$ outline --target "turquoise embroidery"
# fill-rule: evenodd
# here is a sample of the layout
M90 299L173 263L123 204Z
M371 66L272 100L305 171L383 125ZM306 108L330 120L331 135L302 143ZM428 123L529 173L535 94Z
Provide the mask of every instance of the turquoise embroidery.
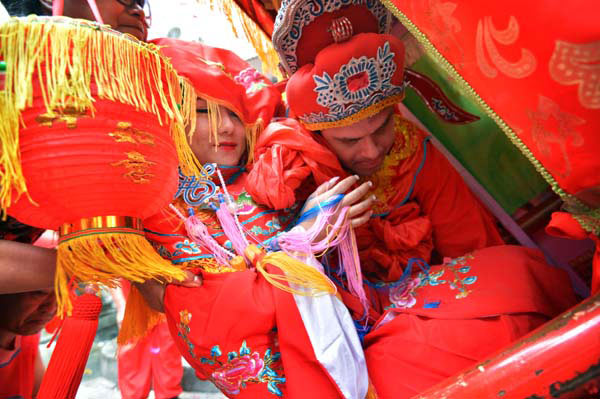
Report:
M195 242L191 242L187 239L186 239L182 242L178 242L174 247L180 250L184 253L191 254L199 254L202 252L198 246Z
M188 352L192 358L195 358L194 347L193 343L190 341L189 336L190 330L189 323L192 317L191 313L187 310L183 310L179 312L180 316L180 321L178 324L178 336L185 342L188 349Z
M477 281L477 276L465 276L472 268L466 264L468 260L473 259L473 255L469 254L464 256L447 261L443 264L441 269L435 272L420 272L416 278L408 280L397 286L390 288L389 295L389 299L392 304L384 308L386 310L392 308L406 309L414 306L418 302L416 298L419 288L429 285L433 287L448 284L449 288L458 292L454 298L459 299L465 298L473 291L466 288ZM441 301L432 300L424 303L423 308L429 309L440 307ZM448 271L452 273L445 273Z
M467 289L466 285L471 285L477 281L477 276L463 276L470 271L471 267L466 264L469 260L475 257L471 254L467 254L467 255L446 261L445 262L442 269L438 272L426 274L421 272L418 277L421 281L419 287L428 285L433 286L448 284L450 288L458 290L456 295L456 299L460 299L464 298L470 294L472 290ZM451 271L452 275L446 277L445 281L442 277L444 277L447 270Z
M273 353L271 349L267 349L263 357L257 352L252 352L244 340L238 352L228 352L226 363L219 359L223 354L219 345L213 346L210 351L210 357L203 357L199 359L201 363L217 367L211 374L211 379L219 389L230 395L236 395L250 383L266 383L268 391L277 396L284 396L278 385L285 383L285 378L282 374L281 365L276 363L282 358L279 352ZM189 340L190 330L190 323L192 315L187 309L179 312L180 320L178 324L178 335L186 344L189 353L192 358L198 359L195 353L195 345Z

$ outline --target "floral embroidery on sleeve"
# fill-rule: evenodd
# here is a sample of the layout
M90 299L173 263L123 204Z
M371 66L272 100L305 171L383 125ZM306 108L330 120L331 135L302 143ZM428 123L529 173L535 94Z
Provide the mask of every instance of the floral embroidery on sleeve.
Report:
M272 353L271 349L267 349L263 358L258 352L252 352L244 340L238 352L228 352L226 363L218 359L223 355L218 344L212 347L210 358L202 357L200 362L211 365L218 365L218 368L212 372L211 378L217 387L227 394L232 395L239 394L241 389L245 388L247 383L267 383L267 387L270 392L278 397L283 395L278 385L285 383L285 378L277 373L282 371L271 367L274 363L280 359L280 353Z
M212 372L209 377L220 390L228 395L236 395L250 383L266 383L268 391L277 396L284 396L279 386L285 383L285 379L280 361L281 353L272 351L269 347L262 358L258 351L252 352L244 340L238 352L233 351L227 354L226 359L222 359L223 355L219 345L212 346L209 357L199 357L201 363L216 367ZM188 352L192 358L198 359L194 344L189 340L190 328L189 324L193 316L187 309L179 312L180 320L178 324L178 335L186 343Z

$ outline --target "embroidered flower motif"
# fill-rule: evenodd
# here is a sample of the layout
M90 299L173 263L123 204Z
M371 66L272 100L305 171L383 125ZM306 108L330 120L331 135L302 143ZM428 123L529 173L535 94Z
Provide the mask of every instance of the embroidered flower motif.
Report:
M337 121L344 119L389 97L402 93L405 85L396 86L390 82L397 68L394 60L395 54L391 50L389 41L382 46L378 48L376 59L363 56L357 59L353 58L346 64L332 77L326 72L321 76L314 74L315 90L317 94L317 103L330 111L327 115L322 113L306 115L299 117L306 123Z
M233 358L230 362L225 364L221 367L212 373L212 377L218 388L229 394L238 394L243 383L247 380L257 378L264 365L259 353L255 352L254 353Z
M188 349L188 353L195 359L194 347L195 349L194 344L190 341L189 337L190 329L189 324L193 315L187 310L185 309L179 312L180 320L177 326L179 331L178 334L186 344Z
M212 346L210 354L210 358L203 357L200 359L201 363L213 366L217 364L218 368L211 373L211 379L220 390L229 395L235 395L240 393L241 389L245 388L247 383L266 383L268 392L278 396L284 395L277 385L285 383L285 377L279 374L277 370L280 366L278 362L280 359L280 352L273 353L270 348L266 350L263 359L258 352L252 352L244 340L238 352L235 351L227 353L227 360L225 363L218 358L222 356L222 352L219 345Z
M415 293L415 289L419 287L421 282L420 278L413 278L415 279L410 279L405 283L397 286L390 289L389 295L389 299L395 308L405 309L413 307L417 302Z
M262 75L252 67L248 67L240 72L234 79L235 82L241 85L245 88L247 93L255 92L267 86L268 86L264 79Z
M186 239L182 242L180 242L175 245L176 248L181 250L183 252L189 254L198 254L202 252L195 242L191 242L187 239Z
M474 284L477 280L477 276L463 276L470 271L471 267L467 265L468 260L475 258L471 253L460 257L452 259L448 258L444 259L443 267L440 271L426 275L420 272L419 276L422 280L421 286L429 284L431 286L446 284L453 290L457 290L456 299L461 299L466 297L473 291L466 288L468 287L466 286ZM450 276L445 276L446 269L448 270L453 274ZM445 280L440 279L444 276Z

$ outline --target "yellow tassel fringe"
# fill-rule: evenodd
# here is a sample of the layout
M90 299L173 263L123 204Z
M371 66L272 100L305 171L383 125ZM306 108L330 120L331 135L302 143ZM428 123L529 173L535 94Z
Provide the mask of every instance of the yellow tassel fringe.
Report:
M308 296L315 296L327 294L334 295L337 291L335 285L326 276L316 269L296 259L292 258L283 252L276 252L268 253L261 258L257 258L264 252L254 245L249 245L246 249L246 256L250 259L258 259L258 262L253 262L258 272L272 285L286 292L299 295ZM277 274L269 273L266 269L267 265L277 266L284 274ZM304 288L300 289L291 288L293 285Z
M70 276L74 276L77 281L88 283L99 283L112 288L119 286L118 278L122 277L133 282L143 282L149 279L161 278L168 281L177 280L182 280L186 277L185 272L160 257L141 233L126 233L96 232L89 230L83 235L79 235L64 241L59 241L58 247L55 286L57 296L58 314L71 314L72 305L69 299L69 286Z
M156 325L165 320L165 315L150 308L140 292L135 285L132 285L128 295L126 305L124 316L117 339L118 346L130 343L135 343L147 335Z
M264 125L263 121L260 117L253 125L247 126L245 127L246 133L246 140L247 152L248 156L247 159L247 163L253 162L254 158L254 151L258 138L264 129Z
M213 10L217 10L226 15L231 26L233 32L236 37L240 38L236 25L242 27L245 38L255 49L263 67L263 73L268 73L274 76L280 81L282 77L279 67L279 58L273 47L271 40L265 33L238 5L234 0L196 0L200 5L208 5Z
M4 89L0 91L0 155L0 206L4 210L12 203L11 196L14 189L17 196L27 192L26 183L21 168L19 156L19 125L23 123L21 119L21 112L32 105L34 96L42 96L48 116L60 115L63 109L94 113L92 83L97 89L99 98L130 105L141 111L153 114L161 125L166 123L170 126L182 164L189 171L190 151L185 138L185 123L195 118L195 95L192 109L178 109L192 105L192 101L184 95L193 93L192 86L181 81L169 61L160 55L157 46L142 42L88 21L65 18L54 18L30 16L26 18L13 18L0 26L0 60L5 61L6 68Z
M218 131L222 121L222 118L220 112L220 107L219 103L206 99L207 107L208 122L209 132L209 137L210 143L214 144L214 146L218 146L219 142Z

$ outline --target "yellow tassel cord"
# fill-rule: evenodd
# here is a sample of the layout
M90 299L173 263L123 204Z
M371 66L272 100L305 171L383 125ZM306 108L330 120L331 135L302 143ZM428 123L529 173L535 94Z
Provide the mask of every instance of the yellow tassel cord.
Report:
M1 140L0 145L0 207L3 221L6 217L5 209L11 204L13 189L17 194L17 196L27 192L26 183L20 165L19 138L18 134L12 134L19 129L19 116L12 102L6 100L6 96L4 91L0 91L0 136Z
M165 315L150 308L140 292L135 285L131 285L126 305L124 316L117 339L117 344L122 345L137 342L147 335L156 325L165 320Z
M260 118L253 124L245 127L245 131L246 135L247 159L247 163L249 164L253 162L254 156L254 151L258 138L264 129L264 125L262 119Z
M219 145L219 140L218 133L219 127L222 121L222 116L221 118L219 103L206 99L207 107L208 124L209 132L209 142L213 144L215 147Z
M217 10L226 15L231 26L233 32L236 37L240 38L236 25L242 27L245 38L255 49L263 67L263 72L275 76L278 81L282 79L281 73L279 69L279 58L273 47L271 40L265 33L237 4L234 0L197 0L198 4L208 6L213 10Z
M190 82L185 78L181 78L182 101L181 110L183 121L183 125L174 123L172 135L176 146L179 159L180 168L183 174L189 176L197 176L206 175L206 172L201 163L194 154L190 146L196 127L196 100L197 96L194 88Z
M283 252L273 252L265 254L263 251L254 245L250 245L245 249L245 254L252 262L255 266L258 272L272 285L286 292L306 296L314 296L326 294L334 295L336 292L336 287L326 276L316 269L304 263L289 256ZM268 265L275 266L281 270L284 274L276 274L267 272L266 267ZM296 289L292 286L297 286L304 289Z
M390 0L382 0L382 2L419 42L430 57L448 73L462 91L471 97L501 129L510 140L523 154L548 183L555 193L559 195L566 205L567 209L586 231L600 235L600 209L594 209L586 205L576 197L564 191L553 177L514 131L480 96L476 91L462 76L455 68L440 52L423 32Z
M12 203L11 196L13 189L18 196L27 192L26 184L21 168L19 157L19 126L22 122L20 113L33 104L34 94L43 98L47 116L60 116L63 110L94 113L92 83L97 87L99 98L133 106L140 111L151 113L156 117L159 124L167 123L171 128L183 166L187 169L191 151L185 139L184 114L191 120L195 117L195 103L192 110L186 109L180 111L180 107L188 107L193 103L187 98L183 99L182 91L188 94L188 88L182 84L171 64L160 55L156 46L138 41L128 36L97 25L90 21L29 16L25 18L12 18L0 27L0 59L6 62L5 85L0 94L0 152L0 205L4 211Z
M365 399L378 399L378 396L374 386L369 378L369 385L367 393L365 397Z
M122 228L120 232L110 232L110 229L89 229L75 236L71 236L67 239L62 238L58 245L55 287L57 296L58 314L71 314L72 306L69 299L69 276L74 276L79 281L86 283L99 283L113 288L118 286L118 278L122 277L133 282L142 282L160 277L167 281L182 280L186 277L185 272L160 257L145 238L142 232L128 232Z

